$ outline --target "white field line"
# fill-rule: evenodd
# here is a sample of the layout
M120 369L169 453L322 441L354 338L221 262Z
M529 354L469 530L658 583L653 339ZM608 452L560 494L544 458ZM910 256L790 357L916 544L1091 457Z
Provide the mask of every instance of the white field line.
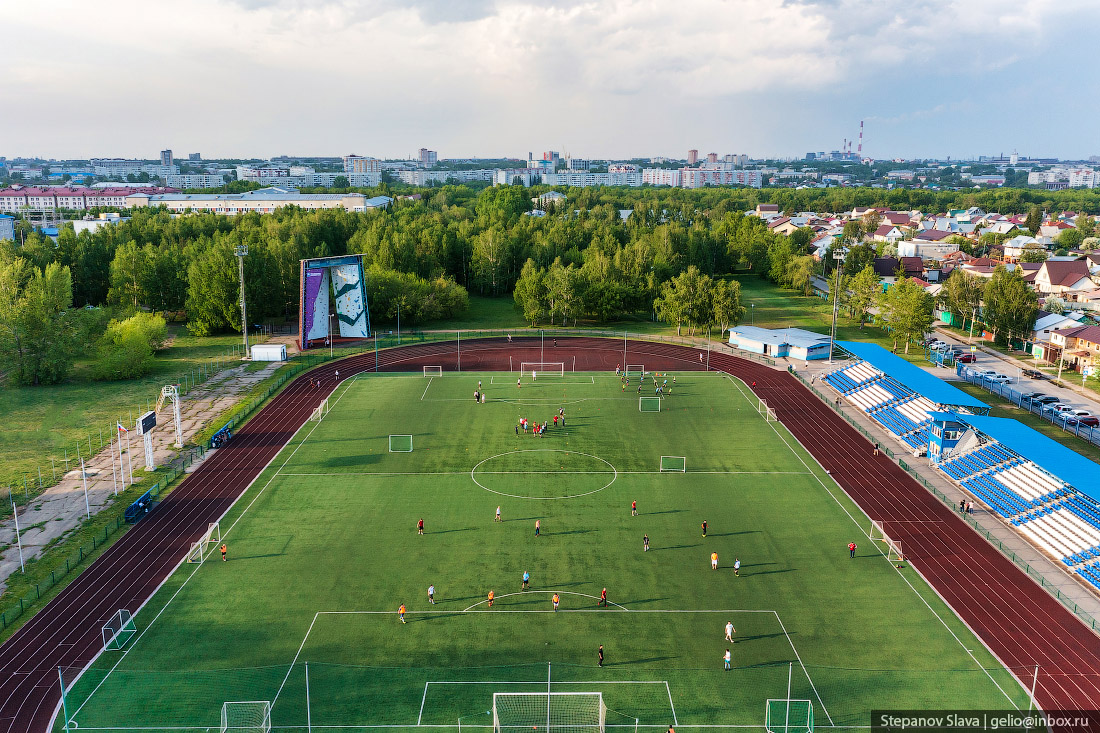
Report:
M1020 708L1015 702L993 677L985 667L976 658L971 650L967 648L966 644L959 638L946 622L931 606L904 574L899 569L895 567L897 573L911 589L914 593L935 617L948 631L975 663L980 670L981 668L997 688L1016 709ZM999 663L1020 683L1019 679L1015 675L981 638L954 610L932 585L927 585L956 616L956 618L968 628L974 636ZM826 483L815 473L814 478L829 494L838 505L857 527L862 535L862 527L872 519L865 514L866 522L859 522L839 500ZM778 429L774 423L769 423L779 438L808 470L810 467L800 454L795 450ZM788 431L788 433L824 472L824 469L814 456L806 448L793 434ZM727 375L736 388L744 394L742 387L744 383L735 379L731 376ZM888 556L877 543L873 545L883 558L889 560ZM859 504L852 499L845 491L845 494L859 510ZM843 491L845 490L834 479L835 485ZM927 579L917 571L918 573L927 584ZM916 569L910 562L910 567ZM1025 691L1027 688L1021 684Z
M428 382L425 387L424 391L422 394L421 401L423 401L430 386L434 377L429 377Z
M776 611L775 616L797 659L819 702L829 721L830 725L833 725L833 721L830 715L805 666L778 613Z
M70 717L73 718L87 704L129 653L133 650L144 635L156 622L164 612L184 589L202 566L205 561L199 563L153 618L147 626L141 631L108 672ZM278 476L281 469L296 453L320 424L319 422L311 427L309 431L298 445L269 479L236 519L222 535L223 541L242 518ZM164 580L142 605L139 610L154 597L164 583L168 581L183 564L187 557L184 557L172 572L166 576ZM281 454L281 449L264 467L257 476L261 476ZM308 420L288 439L288 445L309 424ZM222 519L237 505L234 501L218 519L219 526ZM336 400L336 405L349 388L345 386L344 390ZM241 497L245 496L252 486L253 482L242 492Z
M677 720L675 708L672 697L669 685L666 680L665 684L666 688L674 721L674 724L679 725Z
M280 476L306 476L329 477L355 475L372 476L468 476L470 471L442 472L373 472L347 471L345 472L322 472L308 473L280 472ZM804 471L686 471L698 475L812 475L812 472ZM545 471L476 471L477 475L526 475L531 474L544 475ZM677 472L659 471L618 471L618 475L655 475L668 474ZM555 474L575 474L579 475L612 473L609 471L556 471Z

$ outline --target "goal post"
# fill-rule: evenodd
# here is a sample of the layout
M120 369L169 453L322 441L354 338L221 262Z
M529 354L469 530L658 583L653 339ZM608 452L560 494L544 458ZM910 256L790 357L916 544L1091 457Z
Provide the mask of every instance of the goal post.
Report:
M271 728L271 703L267 701L239 701L235 702L225 702L222 707L220 733L269 733Z
M644 365L639 364L635 365L631 365L627 364L625 374L628 378L634 376L643 376L646 374Z
M429 366L425 365L427 366L423 366L423 376L427 377L436 376L442 376L442 366L437 365L435 366Z
M765 400L761 399L758 399L757 410L760 415L768 422L772 422L777 420L775 409L768 406Z
M324 398L321 402L314 410L311 414L310 420L314 422L320 421L329 410L328 398Z
M565 366L564 362L522 362L520 368L521 376L527 376L533 373L538 374L544 374L550 376L564 376Z
M221 541L220 525L219 522L208 523L208 528L204 534L198 540L191 543L188 554L186 558L186 562L191 563L202 563L210 551L210 545L215 545Z
M102 628L103 647L104 651L121 650L136 633L136 625L129 611L120 608Z
M765 729L770 733L813 733L813 707L810 700L779 699L767 699L766 704Z
M389 435L389 452L413 452L413 435Z
M884 541L888 538L884 530L883 522L879 520L872 520L870 529L868 535L869 539L873 541Z
M639 412L661 412L661 398L654 396L652 397L646 396L639 397Z
M660 472L686 472L686 457L680 456L661 456L660 461Z
M542 728L548 733L605 733L607 709L600 692L518 692L514 693L494 693L492 711L494 733L525 733L536 728Z

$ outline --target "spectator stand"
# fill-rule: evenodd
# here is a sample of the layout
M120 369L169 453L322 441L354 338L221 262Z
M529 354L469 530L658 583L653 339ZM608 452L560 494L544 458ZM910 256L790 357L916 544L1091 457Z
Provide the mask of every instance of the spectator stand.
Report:
M930 431L929 458L932 465L975 496L991 510L1009 522L1020 534L1100 590L1100 468L1097 464L1016 420L950 412L934 412Z
M959 411L965 413L988 414L989 406L877 345L858 342L838 341L837 346L852 358L844 366L824 375L824 380L840 393L846 401L864 412L883 427L910 451L922 456L928 449L932 413L940 411Z

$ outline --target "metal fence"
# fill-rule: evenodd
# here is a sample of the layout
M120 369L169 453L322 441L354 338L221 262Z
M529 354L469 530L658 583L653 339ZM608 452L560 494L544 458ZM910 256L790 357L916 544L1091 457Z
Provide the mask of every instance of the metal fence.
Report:
M990 380L989 375L979 373L975 370L959 364L956 369L958 375L966 381L979 386L993 394L999 395L1013 404L1038 416L1045 421L1094 445L1100 446L1100 427L1091 427L1081 424L1073 415L1063 415L1047 409L1045 405L1024 396L1027 391L1039 391L1021 389L1018 383L1001 383Z

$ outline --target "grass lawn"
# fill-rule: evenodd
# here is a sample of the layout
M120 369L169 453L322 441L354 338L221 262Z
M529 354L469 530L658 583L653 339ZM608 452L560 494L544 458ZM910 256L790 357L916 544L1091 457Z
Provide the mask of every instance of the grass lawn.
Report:
M5 385L0 391L0 419L5 427L0 434L0 485L22 486L23 477L28 475L35 484L39 468L46 483L51 483L51 457L55 462L58 475L63 472L66 451L70 459L76 459L77 448L84 457L99 450L105 441L115 420L121 418L124 423L153 407L163 385L170 383L215 358L225 356L228 348L240 342L240 337L231 335L200 338L188 335L181 327L173 327L174 338L170 346L157 353L154 367L150 374L138 379L113 382L91 381L91 358L79 360L67 381L62 384L38 387Z
M324 420L306 424L222 522L229 557L181 567L137 616L138 635L124 652L106 652L68 694L67 709L81 728L132 727L204 729L216 726L226 700L273 700L272 725L306 729L308 663L309 720L314 728L369 725L489 727L493 692L602 692L609 725L640 726L763 725L766 699L785 697L790 672L793 697L812 701L817 725L865 725L874 708L1001 708L1027 704L1023 691L910 568L896 569L866 537L865 518L780 425L762 421L742 384L718 375L680 374L659 412L640 412L636 384L625 392L614 375L574 373L517 386L506 374L465 374L435 378L365 375L341 385ZM561 408L568 421L540 437L514 429L520 417L547 421ZM684 456L686 472L660 472L661 456ZM391 453L390 435L411 435L413 452ZM733 645L722 639L727 620L737 627ZM480 378L489 402L471 401ZM722 654L732 648L733 670L723 671ZM860 541L859 557L850 560L845 544ZM531 572L531 589L520 589L523 571ZM595 655L601 643L607 656L601 669ZM429 584L436 586L434 606L425 597ZM711 570L710 552L718 552L719 571ZM402 603L409 609L404 625L396 613ZM610 607L596 605L606 586Z

